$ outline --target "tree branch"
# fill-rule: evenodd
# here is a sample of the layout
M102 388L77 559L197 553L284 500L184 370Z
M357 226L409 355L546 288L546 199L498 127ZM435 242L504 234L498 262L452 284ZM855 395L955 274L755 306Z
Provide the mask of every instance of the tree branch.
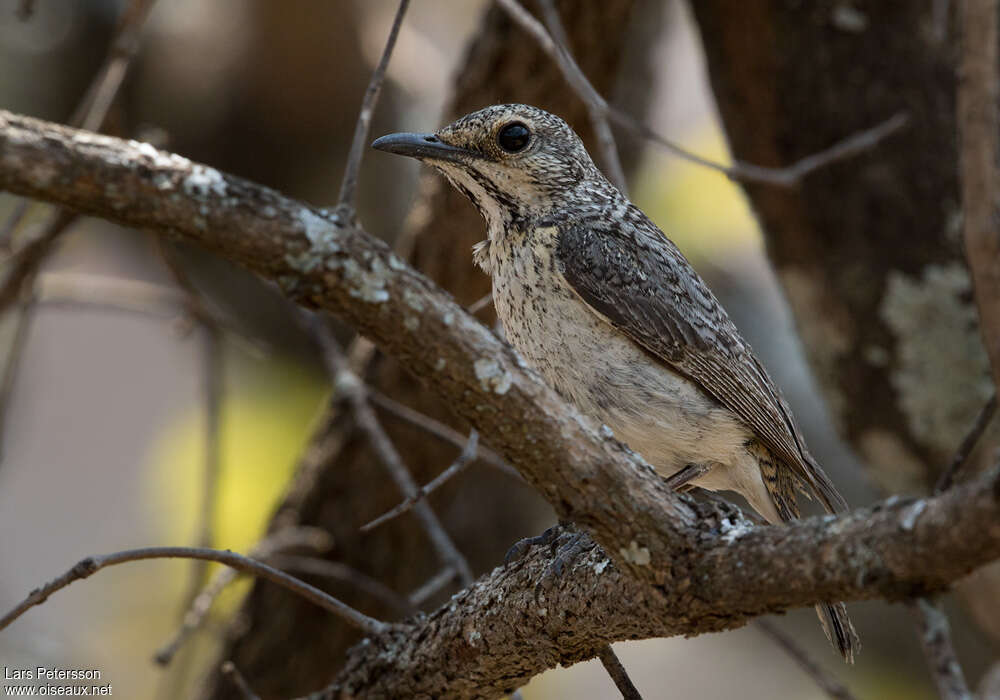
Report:
M595 655L606 643L628 639L689 635L737 627L783 598L780 608L807 605L826 598L907 600L907 593L948 585L940 577L961 576L963 569L946 573L952 562L940 562L940 551L957 543L954 518L968 516L982 525L988 512L999 513L1000 479L994 474L927 501L903 502L896 498L839 518L817 517L783 527L752 528L731 504L699 503L690 506L700 520L688 527L700 533L693 549L675 550L669 571L657 586L646 586L625 575L596 547L581 557L557 587L536 589L551 564L549 550L539 546L508 568L498 568L422 621L405 623L354 648L335 686L322 698L389 694L438 696L446 688L451 697L497 697L556 664L568 665ZM1000 540L1000 528L992 527L991 539ZM974 515L964 509L986 507ZM995 552L1000 543L986 545Z
M733 505L699 502L671 493L648 465L617 441L598 435L593 425L546 387L512 350L443 293L358 226L285 197L276 192L140 143L96 135L0 111L0 187L122 223L199 243L279 283L289 295L340 316L425 381L505 457L549 500L559 515L585 527L608 554L590 553L565 586L536 598L533 582L540 580L545 563L538 555L509 569L498 569L429 617L374 636L354 650L340 680L343 688L429 689L428 694L475 692L488 696L518 685L545 668L593 656L602 645L622 639L697 633L738 627L751 617L826 600L901 599L936 592L973 569L1000 556L1000 482L994 474L962 484L937 497L913 501L895 500L840 516L808 519L783 527L753 528ZM540 631L545 642L527 651L527 641Z
M5 628L31 608L42 604L54 593L81 579L87 578L103 568L141 560L168 558L194 559L218 562L239 570L268 580L291 591L339 617L343 620L369 634L377 633L391 626L361 613L311 585L257 560L229 551L192 547L146 547L84 558L65 573L33 591L20 603L0 619L0 630Z
M974 700L969 690L952 644L948 619L938 603L926 598L911 601L910 606L920 634L921 644L928 662L931 674L937 687L941 700Z

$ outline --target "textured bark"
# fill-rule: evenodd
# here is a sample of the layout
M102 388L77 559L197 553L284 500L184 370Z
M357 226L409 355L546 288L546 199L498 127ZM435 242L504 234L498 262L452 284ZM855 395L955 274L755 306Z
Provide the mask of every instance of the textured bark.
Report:
M317 525L331 531L338 545L332 556L361 570L403 593L417 588L441 567L422 530L407 516L360 537L358 527L402 499L363 439L354 434L352 420L334 404L325 413L300 463L297 476L269 526L272 531L291 525ZM317 616L312 607L261 581L247 599L220 658L233 660L262 696L291 697L328 683L349 645L358 640L356 631ZM501 100L540 103L563 113L588 136L585 111L554 65L501 11L488 9L455 78L454 95L443 119ZM440 177L422 179L422 194L404 234L411 242L405 256L463 302L472 302L489 291L489 279L471 264L471 246L483 236L484 224L473 207L449 188L440 187ZM442 510L446 526L450 524L460 548L480 554L470 562L477 570L493 564L514 539L525 534L523 526L542 504L525 488L496 473L463 476L463 499L476 505ZM563 12L567 32L584 69L600 90L609 90L618 72L634 0L596 1L572 2L572 12ZM455 458L457 451L406 424L387 418L384 423L418 482L426 482ZM447 408L393 362L377 359L366 375L370 383L381 391L425 413L459 426ZM356 592L342 585L332 592L378 618L392 614ZM238 697L232 682L215 672L205 695L217 698ZM452 501L450 486L435 497L437 503ZM274 659L286 657L290 644L298 651L290 661L274 664ZM431 124L411 128L434 128Z
M953 43L935 41L931 3L869 3L863 10L867 23L862 32L838 27L842 3L830 1L797 4L752 0L734 14L729 3L710 0L691 5L700 25L713 87L735 158L777 167L819 150L852 131L870 126L903 109L911 115L910 127L862 157L815 172L793 190L756 186L746 188L765 232L769 252L789 298L811 363L843 432L885 484L912 489L930 485L989 396L990 383L984 354L974 326L975 313L956 226L960 214L954 93L956 82Z
M736 12L723 0L704 0L691 4L701 32L713 88L735 159L766 165L784 165L828 145L846 133L871 125L904 108L911 115L910 127L863 157L815 172L793 190L751 186L745 188L763 227L769 253L790 302L806 352L840 430L864 460L872 476L889 492L925 492L932 486L993 391L989 365L977 324L977 312L961 242L962 219L955 93L960 73L950 17L937 17L938 2L866 3L845 15L846 4L830 0L808 3L749 0ZM1000 590L1000 574L983 571L965 590L981 624L1000 640L1000 623L995 602ZM974 460L983 466L997 441L995 425L981 441Z
M199 244L279 284L288 296L333 313L373 339L385 353L406 366L491 442L560 515L581 524L603 548L622 580L603 588L603 560L594 562L583 580L594 586L588 591L556 593L554 601L566 607L545 610L557 626L575 618L575 625L556 628L562 656L537 641L538 625L506 625L511 615L531 616L543 562L538 560L497 572L437 611L356 647L341 678L343 694L494 697L557 661L582 659L607 641L673 633L693 634L741 626L749 617L826 600L897 599L936 592L972 570L1000 556L1000 473L978 478L931 499L889 501L837 517L817 517L780 527L753 528L731 504L695 501L672 492L647 464L615 439L599 436L593 425L543 383L506 344L468 315L444 292L352 222L341 221L270 190L139 143L104 137L0 111L0 189L48 201L78 212ZM651 630L651 615L636 613L646 599L655 601L660 627ZM522 575L531 566L518 591L507 590L509 577ZM458 620L459 601L479 601ZM467 648L486 634L497 645ZM292 664L287 650L274 663ZM589 613L608 609L608 617ZM460 681L472 677L473 689Z

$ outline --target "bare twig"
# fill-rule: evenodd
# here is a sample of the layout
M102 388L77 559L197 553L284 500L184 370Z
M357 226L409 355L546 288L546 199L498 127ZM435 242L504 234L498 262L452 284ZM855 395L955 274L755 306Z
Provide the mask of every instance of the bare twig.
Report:
M443 423L409 407L369 387L368 395L371 403L390 414L415 426L434 436L459 448L463 448L467 443L467 437ZM476 458L500 470L514 478L523 481L523 477L512 467L503 460L496 452L485 446L479 444Z
M173 248L162 239L156 239L161 258L177 284L185 293L185 305L190 316L201 326L203 333L203 372L204 414L205 420L201 504L196 525L196 544L200 547L211 547L214 539L214 523L218 497L218 486L221 470L221 419L224 367L220 328L213 315L208 311L200 293L190 278ZM191 566L188 590L181 606L182 616L190 608L205 583L207 572L207 562L195 561Z
M664 147L676 155L693 163L718 171L732 180L746 183L763 184L788 188L796 185L806 176L823 167L848 159L872 149L878 144L907 125L910 119L907 113L901 112L872 127L852 134L822 151L805 157L785 167L767 167L736 161L730 166L725 165L697 155L676 144L621 110L611 109L610 120Z
M488 293L477 300L467 307L467 312L474 315L491 305L493 301L492 293Z
M566 79L586 104L610 180L625 193L626 182L615 142L608 123L609 105L592 85L571 55L568 46L557 41L541 23L516 0L496 0L499 4L517 24L534 37L544 51L556 62ZM558 36L566 37L558 13L549 0L539 0L549 28Z
M5 457L7 445L7 427L9 419L9 410L15 384L35 311L35 306L29 302L25 302L20 305L17 317L13 320L14 326L10 343L4 362L2 377L0 381L0 464Z
M419 488L415 494L407 498L397 506L359 528L361 532L365 533L398 516L409 511L416 503L425 498L450 479L462 471L475 459L478 445L478 432L472 429L465 446L456 460L429 483Z
M585 98L592 127L611 181L623 193L627 193L627 182L621 162L616 142L608 120L609 106L586 77L572 55L568 39L557 9L551 0L538 0L547 26L556 44L556 51L564 57L567 69L574 74L576 84L585 89L582 94Z
M5 365L0 392L0 459L2 459L2 446L4 427L7 417L7 404L16 375L35 301L33 294L28 294L27 289L33 285L39 269L61 235L77 218L77 214L54 208L38 235L18 250L11 253L16 259L8 259L8 270L0 290L0 315L18 299L23 299L12 346ZM110 57L91 85L88 94L103 95L101 102L85 97L70 123L96 130L102 125L133 56L139 32L155 0L133 0L124 13L111 53L115 55L115 47L125 38L133 49L116 61L118 78L112 82L106 70L111 63ZM24 201L15 206L0 232L0 245L7 251L13 251L13 234L29 210L28 202ZM24 0L19 7L19 16L26 20L34 10L31 0Z
M364 153L367 148L371 121L385 77L386 72L400 28L409 4L409 0L400 0L384 49L376 68L370 78L363 100L360 112L357 120L352 144L350 149L338 199L338 204L353 209L355 202L360 164Z
M822 691L835 700L856 700L855 695L834 676L815 661L798 642L779 627L766 619L760 618L755 621L755 626L770 638L797 663L802 670L813 679Z
M624 667L610 645L605 645L599 652L598 657L603 666L621 693L624 700L642 700L641 695L629 677Z
M16 229L26 215L31 201L27 199L20 199L15 205L1 227L0 225L0 252L9 254L13 251L12 240Z
M73 126L98 132L104 124L108 112L122 84L139 46L138 38L155 0L132 0L122 13L115 36L107 57L95 76L68 123ZM4 225L0 238L6 239L20 223L28 210L27 205L16 207ZM46 257L52 241L48 241L37 256L36 266ZM33 5L26 1L25 6Z
M1000 264L1000 240L996 199L1000 177L997 165L999 143L997 105L1000 89L998 73L998 22L1000 18L1000 0L966 0L958 4L959 27L961 36L960 77L957 90L957 111L960 148L960 168L963 214L963 235L967 262L972 275L980 329L991 365L995 388L1000 392Z
M306 556L279 554L269 558L272 564L283 570L332 579L348 583L364 593L378 600L401 616L410 615L416 611L415 606L406 598L379 581L341 562Z
M413 606L418 607L431 598L454 579L456 573L451 567L447 567L436 574L408 596L409 601Z
M53 244L72 223L78 219L76 214L59 209L53 208L37 234L9 257L6 262L8 270L0 288L0 313L2 313L14 303L34 281L38 268L51 250Z
M76 214L53 208L51 215L43 225L42 230L32 242L25 245L0 288L0 314L16 301L20 300L18 313L9 349L4 361L3 372L0 378L0 461L2 461L6 445L6 424L9 418L9 404L35 311L33 295L28 291L33 284L40 264L52 242L77 218Z
M71 119L70 124L92 131L99 131L104 123L111 106L138 51L140 34L156 0L132 0L122 13L115 36L107 57L93 80L79 106Z
M321 590L264 563L234 552L191 547L146 547L84 558L65 573L31 592L28 597L0 619L0 630L5 628L31 608L45 602L49 596L78 580L86 578L106 567L142 560L168 558L198 559L217 562L264 579L283 587L322 608L334 614L366 634L374 634L384 631L391 626L361 613Z
M170 664L177 652L185 642L203 623L215 600L243 572L229 567L220 569L204 588L192 600L183 617L182 623L172 638L160 647L153 658L156 663L163 666ZM281 530L259 542L248 555L250 558L266 560L272 565L282 568L269 559L276 553L294 547L306 547L318 551L328 550L332 545L332 539L327 532L318 528L301 527Z
M981 409L973 425L963 440L947 469L942 473L935 487L935 492L939 493L949 488L960 475L963 470L964 466L979 440L985 431L996 411L997 405L997 397L995 393Z
M147 315L176 316L177 308L185 302L185 295L179 290L170 286L133 279L96 274L59 271L55 272L41 272L36 281L34 291L36 303L43 305L77 305L133 312Z
M336 394L349 402L359 426L366 435L372 447L406 498L414 497L418 492L418 487L368 402L366 385L349 369L347 360L324 318L318 314L314 314L310 324L317 341L321 347ZM463 585L468 585L473 579L470 567L454 544L430 506L425 501L418 501L414 507L414 512L444 563L454 569Z
M676 155L692 162L715 170L736 181L786 187L792 187L808 174L820 168L865 152L908 123L909 117L904 113L897 114L880 124L850 136L825 150L802 159L786 167L773 168L737 162L729 166L696 155L667 139L626 113L609 105L596 91L570 56L563 52L546 30L517 0L495 0L523 28L534 37L544 51L557 62L566 79L592 111L601 112L605 118L665 147Z
M918 628L923 649L933 678L938 689L941 700L972 700L972 695L969 690L952 644L948 619L937 603L926 598L922 598L911 602L910 606Z
M197 529L199 546L210 548L213 544L214 523L218 498L218 486L222 464L221 437L223 384L224 374L224 357L221 332L215 324L204 324L205 337L203 350L204 432L203 479L202 507Z
M260 700L259 696L254 692L245 678L232 661L226 661L221 665L220 669L223 674L231 678L233 682L245 700Z

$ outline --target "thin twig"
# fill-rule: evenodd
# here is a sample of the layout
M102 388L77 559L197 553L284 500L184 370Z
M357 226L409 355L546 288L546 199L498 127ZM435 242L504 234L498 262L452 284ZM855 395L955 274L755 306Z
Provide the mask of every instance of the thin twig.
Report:
M491 305L493 301L492 292L485 295L471 304L467 308L468 313L474 315Z
M0 287L0 313L2 313L21 297L25 290L33 284L38 269L51 250L54 243L78 217L78 215L59 208L52 208L49 215L31 240L15 251L4 261L9 268Z
M642 696L629 677L624 667L610 645L605 645L600 651L598 657L607 672L622 695L623 700L642 700Z
M418 487L388 435L382 427L368 401L366 385L349 369L347 359L333 335L325 319L314 313L310 326L322 350L336 394L349 402L358 425L367 437L373 449L405 497L413 497L418 491ZM444 563L454 568L464 586L474 581L470 567L447 533L434 512L426 502L420 501L414 506L414 512Z
M29 290L33 286L40 264L52 242L76 219L77 215L61 209L53 209L51 215L43 225L41 233L23 249L23 253L9 272L0 291L0 315L15 301L20 300L18 316L0 380L0 461L2 461L6 445L6 425L9 418L9 404L34 315L35 305L33 295Z
M963 440L947 469L941 475L935 487L935 493L940 493L948 489L960 475L970 455L989 424L997 409L997 397L995 393L981 409L973 425Z
M13 236L14 232L26 215L32 200L24 199L20 199L16 203L1 227L0 225L0 253L9 254L13 251Z
M241 694L244 700L260 700L260 697L254 692L245 678L232 661L227 660L223 662L220 668L221 673L230 678Z
M193 600L183 616L182 623L172 638L162 645L152 659L161 666L169 665L180 648L191 635L200 628L216 599L243 572L232 568L221 568ZM253 559L264 560L278 568L283 568L271 561L271 557L277 552L297 547L306 547L318 551L325 551L331 548L333 543L329 533L319 528L309 527L298 527L281 530L259 542L247 555Z
M156 0L132 0L122 13L114 39L104 63L99 70L69 123L89 131L99 131L104 123L111 106L121 87L140 45L139 38L150 12Z
M382 524L411 510L416 503L425 498L446 482L465 469L476 457L478 442L478 432L472 429L465 446L460 454L452 464L426 485L420 487L414 495L407 498L395 507L361 527L360 531L365 534Z
M371 403L390 414L415 426L434 436L459 448L467 444L467 437L445 424L433 418L402 404L374 389L369 388L368 395ZM480 445L477 451L477 459L490 465L519 480L523 480L519 473L502 459L498 454L487 447Z
M797 185L804 177L821 168L853 157L871 149L891 135L899 131L909 123L909 113L898 112L875 126L854 133L820 152L807 156L785 167L767 167L736 161L730 166L699 156L671 141L625 112L612 107L609 119L614 122L647 139L662 146L679 157L694 163L722 173L732 180L745 183L770 185L787 188Z
M76 304L93 307L135 312L148 315L161 315L166 318L177 315L177 307L185 302L185 295L175 287L146 281L98 274L61 271L41 272L36 281L34 290L36 303L46 305Z
M909 123L909 116L904 113L896 114L881 124L854 134L818 153L806 157L786 167L774 168L738 162L728 166L694 154L660 135L654 130L628 114L610 105L589 82L569 55L559 50L558 45L542 25L516 0L495 0L522 27L536 39L543 51L556 61L567 81L591 110L602 111L607 119L665 147L677 156L717 171L736 181L786 187L793 187L807 175L820 168L865 152Z
M384 81L387 68L407 9L409 5L409 0L400 0L387 40L378 64L369 81L356 124L353 138L338 199L338 204L353 210L355 202L360 164L367 147L372 116Z
M43 226L40 234L13 253L18 258L13 261L0 289L0 315L19 298L24 299L11 353L8 357L4 368L3 385L0 389L0 441L7 417L7 405L27 333L27 322L33 316L34 295L25 291L33 285L39 269L64 231L77 219L78 215L55 207ZM104 95L104 100L99 103L85 96L70 124L96 130L103 124L109 107L121 85L121 81L134 55L138 36L154 0L133 0L123 14L118 33L111 51L112 56L116 53L115 47L126 38L132 50L117 60L119 77L112 83L102 67L92 83L87 95ZM6 251L13 251L13 234L29 210L28 201L21 201L14 209L0 232L0 244ZM33 5L28 1L21 3L22 19L31 13ZM110 56L104 68L112 64Z
M952 644L948 619L937 603L925 597L911 602L909 606L915 618L924 652L930 671L942 700L972 700L973 696L969 690Z
M5 628L31 608L45 602L49 596L78 580L86 578L106 567L142 560L166 558L197 559L218 562L267 580L287 589L320 607L334 614L366 634L376 634L387 629L390 625L365 615L319 589L264 563L230 551L190 547L146 547L85 558L57 578L32 591L24 600L0 619L0 630Z
M621 162L617 145L608 120L609 106L585 76L579 65L572 56L568 38L558 12L552 0L538 0L546 24L550 33L554 38L557 52L564 56L568 70L574 73L579 85L585 88L585 101L591 123L604 163L607 168L610 180L622 193L627 195L627 182Z
M51 308L86 309L101 311L130 313L161 320L177 318L177 307L182 307L190 313L190 299L182 290L164 285L138 280L86 273L59 271L55 272L40 272L33 286L33 302L39 306ZM269 356L272 350L265 341L251 336L234 322L216 311L203 306L203 312L211 315L216 326L226 334L228 340L252 357L261 358Z
M799 643L779 627L768 620L763 618L758 618L755 622L755 626L769 637L796 662L805 673L812 678L822 691L835 700L856 700L855 696L832 674L817 663Z
M205 424L201 503L196 528L196 545L202 547L211 547L214 539L214 523L218 497L218 484L221 472L221 419L224 365L220 329L213 314L209 313L199 291L191 279L174 249L162 239L157 239L157 247L163 261L174 280L185 294L185 305L189 314L201 327L204 334L203 357L203 380ZM204 585L207 574L207 563L195 561L191 567L189 585L181 607L182 615L188 610Z
M414 607L418 607L431 598L454 579L455 575L454 569L449 566L436 574L409 595L408 600Z
M416 612L415 606L406 598L379 581L341 562L305 556L280 554L268 558L273 565L283 570L332 579L348 583L364 593L378 600L387 607L394 610L399 616L406 616Z
M20 309L17 316L13 321L15 325L4 363L2 377L0 381L0 464L6 455L7 441L7 427L9 420L9 411L17 376L34 316L35 306L29 300L20 305Z
M104 63L99 69L69 121L68 125L94 131L100 131L136 54L139 46L139 36L155 0L133 0L122 13L116 33ZM5 239L20 224L28 209L27 205L16 207L5 223L0 237ZM46 256L42 254L38 262Z

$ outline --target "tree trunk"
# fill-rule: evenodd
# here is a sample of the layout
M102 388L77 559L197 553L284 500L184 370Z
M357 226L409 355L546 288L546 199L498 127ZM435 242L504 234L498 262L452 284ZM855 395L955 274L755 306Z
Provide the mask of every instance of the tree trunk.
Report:
M852 132L868 128L903 110L910 115L909 127L860 157L820 169L791 190L752 184L745 188L764 230L768 251L791 305L807 355L842 435L862 456L872 476L890 493L925 492L934 484L993 391L989 366L977 325L977 313L961 245L961 205L956 128L956 47L945 3L865 3L860 10L834 0L806 3L749 0L736 12L723 0L705 0L691 4L701 31L711 82L735 159L762 165L781 166L823 149ZM1000 639L995 566L977 573L977 583L964 589L980 622ZM983 456L996 441L987 434L977 453Z

